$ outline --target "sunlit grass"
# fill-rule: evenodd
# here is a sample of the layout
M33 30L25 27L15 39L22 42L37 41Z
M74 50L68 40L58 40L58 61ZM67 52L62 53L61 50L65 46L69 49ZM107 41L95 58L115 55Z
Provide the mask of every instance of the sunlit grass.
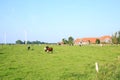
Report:
M26 45L1 45L0 48L0 79L3 80L116 80L114 79L118 80L120 72L120 63L119 65L120 60L118 60L118 56L120 55L120 50L119 52L120 47L118 46L106 46L102 47L98 46L81 46L83 47L77 46L65 46L49 45L52 46L54 48L54 52L52 53L45 53L43 49L45 45L31 45L31 47L32 49L28 51ZM98 62L99 66L99 73L96 73L95 68L95 62Z

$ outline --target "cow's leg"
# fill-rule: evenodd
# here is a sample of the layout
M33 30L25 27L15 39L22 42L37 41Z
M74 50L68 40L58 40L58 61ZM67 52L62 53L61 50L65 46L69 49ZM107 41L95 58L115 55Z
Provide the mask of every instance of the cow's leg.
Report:
M46 51L49 52L49 50Z

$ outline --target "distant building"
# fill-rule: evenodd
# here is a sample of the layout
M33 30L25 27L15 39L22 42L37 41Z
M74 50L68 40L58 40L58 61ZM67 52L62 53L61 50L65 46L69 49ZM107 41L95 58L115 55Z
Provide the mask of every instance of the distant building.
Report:
M60 45L64 45L64 43L63 42L59 42L56 44Z
M112 37L110 36L103 36L101 37L100 38L100 42L103 43L112 43Z
M111 43L112 41L111 36L103 36L99 38L92 37L90 38L78 38L75 40L74 41L74 45L79 45L80 43L84 44L88 44L92 43L92 44L96 43L96 39L99 39L101 43Z

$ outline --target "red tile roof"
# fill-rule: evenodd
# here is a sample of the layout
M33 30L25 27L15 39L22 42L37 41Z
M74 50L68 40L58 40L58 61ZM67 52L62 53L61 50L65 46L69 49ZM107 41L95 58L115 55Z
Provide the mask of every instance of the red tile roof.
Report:
M90 43L95 43L97 41L95 40L99 38L82 38L82 41L85 42L90 41Z
M90 43L96 43L96 39L100 39L100 41L103 41L107 39L111 39L111 36L103 36L99 38L95 37L97 38L93 37L89 38L78 38L74 41L75 43L76 44L77 44L82 41L82 42L86 42L90 41Z
M99 38L101 39L99 40L111 39L111 36L103 36Z

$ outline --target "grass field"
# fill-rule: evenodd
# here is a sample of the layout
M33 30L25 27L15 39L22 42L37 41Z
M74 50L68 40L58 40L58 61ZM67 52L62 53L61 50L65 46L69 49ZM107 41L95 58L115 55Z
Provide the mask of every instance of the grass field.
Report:
M83 47L77 46L65 46L49 45L52 46L54 48L54 52L52 53L45 53L43 49L45 45L31 45L32 49L28 51L26 45L0 45L0 80L120 80L120 57L119 59L120 53L120 46L102 46L104 47L96 46L81 46ZM98 62L99 66L99 72L97 73L95 69L95 62Z

